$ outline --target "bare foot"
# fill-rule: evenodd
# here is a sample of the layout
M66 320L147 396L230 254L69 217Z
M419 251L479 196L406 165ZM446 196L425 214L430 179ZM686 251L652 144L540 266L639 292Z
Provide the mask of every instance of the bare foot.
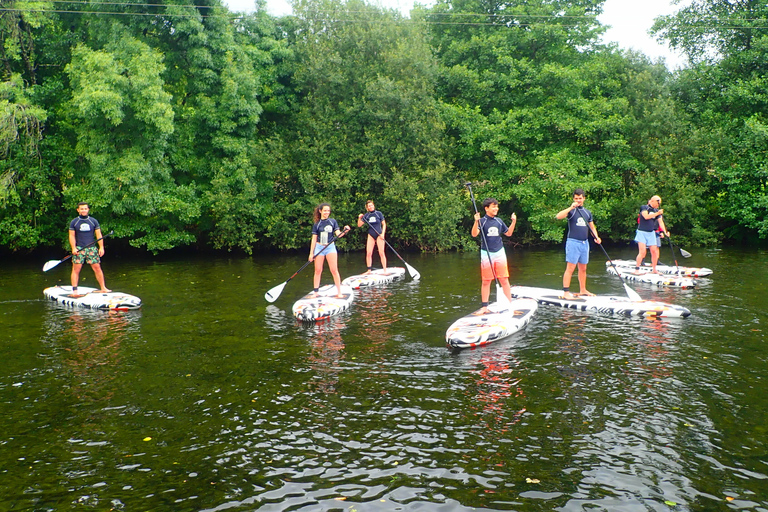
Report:
M345 295L343 294L338 294L334 297L341 299L345 298Z
M110 293L112 290L104 288L105 289L100 289L99 292L102 293Z
M595 294L586 290L584 291L582 291L578 294L581 296L595 296Z
M490 311L487 307L483 307L471 314L474 316L480 316L485 315L490 313Z
M577 298L577 295L574 294L570 292L564 292L562 296L562 298L569 300L572 300Z

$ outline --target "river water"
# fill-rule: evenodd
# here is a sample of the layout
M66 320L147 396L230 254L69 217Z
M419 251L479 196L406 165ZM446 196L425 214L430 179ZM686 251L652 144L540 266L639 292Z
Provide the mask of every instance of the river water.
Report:
M716 273L693 290L662 290L639 284L630 285L643 297L682 304L694 313L687 319L657 320L602 316L543 306L523 333L486 347L455 353L445 347L444 334L450 323L479 306L478 254L406 255L423 277L360 292L350 312L313 327L295 323L290 313L292 303L311 288L311 268L292 279L274 305L264 301L264 292L291 276L306 260L299 256L130 261L104 260L108 287L140 296L145 304L139 312L107 313L68 309L42 299L42 288L69 280L66 263L43 275L42 261L8 262L0 279L0 318L5 362L0 371L0 510L306 511L637 510L768 510L768 413L766 331L768 252L761 250L697 249L686 264L710 267ZM564 262L561 250L508 250L513 284L559 288ZM605 258L593 249L588 288L597 293L625 294L621 282L604 271ZM364 271L362 254L340 255L342 276ZM613 248L615 258L632 258L631 248ZM84 285L93 286L92 272L86 267Z

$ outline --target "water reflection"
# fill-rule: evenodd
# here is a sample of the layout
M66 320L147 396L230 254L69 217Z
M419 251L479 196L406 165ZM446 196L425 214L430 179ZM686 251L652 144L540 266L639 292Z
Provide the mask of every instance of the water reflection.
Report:
M336 393L339 376L343 369L341 365L345 356L345 345L341 335L346 326L344 316L340 315L306 326L302 325L311 344L311 351L307 359L309 367L315 372L308 384L309 391L326 395Z
M636 287L641 295L687 306L695 313L681 321L613 317L542 307L524 333L480 349L453 354L443 348L445 327L473 305L477 295L476 255L456 254L414 256L423 279L360 292L350 312L322 325L300 325L291 317L289 296L274 304L255 304L246 293L275 286L264 276L287 275L304 262L299 257L187 260L124 270L140 284L145 310L114 317L102 312L64 310L41 301L9 302L31 296L28 283L40 272L9 272L21 276L16 289L4 287L2 323L12 367L0 375L0 466L4 470L0 494L18 510L98 509L199 511L306 510L424 511L513 510L686 510L767 509L766 432L768 405L761 383L768 379L765 344L766 298L760 283L768 279L767 254L726 251L711 256L716 273L710 284L689 292ZM525 285L555 285L562 272L562 251L515 251L515 277ZM589 278L600 293L623 294L621 281L601 273ZM754 269L756 279L738 279L743 267Z

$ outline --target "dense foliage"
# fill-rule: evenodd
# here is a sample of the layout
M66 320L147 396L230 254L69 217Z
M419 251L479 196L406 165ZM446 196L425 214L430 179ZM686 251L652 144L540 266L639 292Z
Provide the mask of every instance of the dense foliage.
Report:
M477 197L495 196L505 211L519 214L517 239L526 243L560 241L565 227L554 214L568 205L573 188L585 188L603 238L622 241L633 237L637 208L655 193L663 196L667 223L677 237L690 243L768 239L768 36L766 3L702 0L657 21L655 33L689 56L690 67L674 73L640 55L600 44L602 0L439 1L431 8L416 8L410 17L357 0L294 0L294 16L274 18L261 6L251 15L231 13L217 0L165 0L150 4L3 2L0 102L0 247L17 252L61 244L78 201L90 201L93 215L131 245L154 252L184 246L231 250L296 249L308 245L312 206L327 200L340 223L353 225L369 197L386 213L391 241L398 247L437 251L466 246L472 207L464 182L471 181ZM346 248L361 248L363 236L347 237Z

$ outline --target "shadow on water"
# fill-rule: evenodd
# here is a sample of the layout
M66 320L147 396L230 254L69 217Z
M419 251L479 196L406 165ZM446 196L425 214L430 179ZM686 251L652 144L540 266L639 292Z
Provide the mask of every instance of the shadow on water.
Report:
M765 350L767 254L762 251L702 250L686 262L712 268L716 273L693 290L673 290L631 285L644 298L679 303L694 311L689 319L658 320L604 316L542 306L530 326L513 337L479 349L452 353L444 344L446 327L479 305L478 254L407 255L423 277L359 291L351 310L322 324L300 324L291 315L291 305L311 287L311 271L299 274L272 305L263 299L264 292L283 281L304 263L301 256L105 263L109 286L142 297L143 310L116 314L62 308L41 299L43 288L68 279L66 268L45 275L17 263L0 278L0 318L5 336L6 365L0 372L0 459L3 508L9 510L414 510L714 510L767 508L766 426L768 403L760 385L768 376ZM512 283L559 289L564 264L561 250L510 252ZM604 270L604 260L593 250L588 287L596 293L623 295L623 284ZM342 276L364 271L360 254L339 256ZM633 258L628 248L611 257Z

